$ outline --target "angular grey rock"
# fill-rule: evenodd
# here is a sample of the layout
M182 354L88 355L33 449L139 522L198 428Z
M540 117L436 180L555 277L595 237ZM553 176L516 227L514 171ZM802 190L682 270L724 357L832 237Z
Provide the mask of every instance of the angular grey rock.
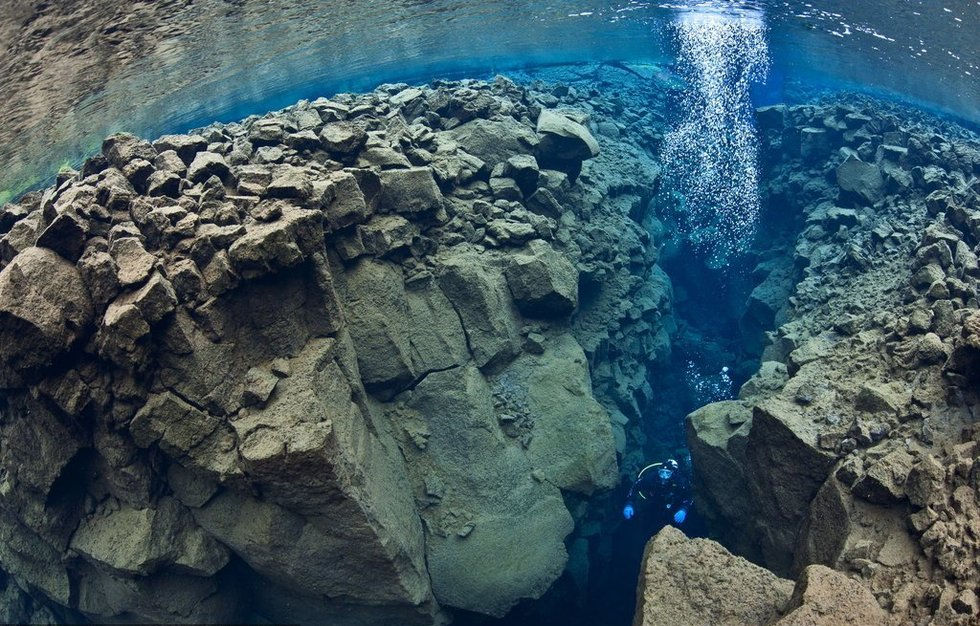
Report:
M841 199L865 205L873 205L883 199L884 183L880 169L877 165L865 162L853 157L850 157L836 169L837 182L841 192Z
M126 506L103 517L91 518L82 523L71 539L71 547L95 563L104 565L122 574L147 576L166 567L203 577L215 575L228 561L230 554L227 549L197 527L189 513L172 498L163 498L152 508L137 509Z
M207 150L208 144L207 140L201 135L165 135L153 142L153 146L158 152L173 151L178 155L185 165L192 163L196 155Z
M78 260L84 249L87 237L87 225L84 220L73 212L65 211L58 215L38 237L36 245L53 250L66 259L74 263Z
M505 245L519 245L537 236L537 232L533 226L525 222L519 222L514 220L504 219L495 219L487 223L486 227L487 235L494 238L498 244Z
M313 187L308 177L300 170L296 168L290 168L275 178L274 177L266 189L266 193L269 197L276 198L294 198L302 200L311 196L313 192Z
M154 272L144 285L138 290L120 297L116 302L120 304L133 304L139 309L142 316L150 325L154 325L174 311L178 303L178 299L171 283L158 272Z
M204 182L213 175L224 181L230 176L231 170L226 160L222 155L212 152L205 151L196 154L188 167L187 173L187 177L191 182L195 183Z
M861 584L845 575L822 565L810 565L802 572L789 601L783 610L787 614L777 621L774 626L805 626L815 624L823 624L830 626L884 624L888 622L888 616L878 603L871 591Z
M831 144L826 129L807 127L800 130L800 154L805 162L810 163L818 163L825 160L830 156L831 148Z
M439 284L454 306L461 318L472 355L478 367L491 369L510 361L520 350L519 331L516 312L513 307L505 279L499 271L487 265L478 254L462 253L443 260Z
M355 156L367 142L368 133L360 126L350 122L333 122L325 125L321 131L319 137L324 149L330 153L346 159Z
M355 176L349 172L336 172L331 177L322 197L325 216L325 226L328 231L335 231L366 220L371 212L367 205L364 194L361 189Z
M362 603L382 599L387 603L421 605L431 597L423 556L423 534L397 452L390 450L375 436L340 363L349 347L331 338L311 340L290 362L291 376L281 379L269 402L233 423L237 432L238 454L256 485L269 496L261 501L228 489L192 513L200 524L258 572L272 576L309 595L339 595ZM190 439L180 446L198 450Z
M587 494L614 487L618 481L615 445L609 415L592 396L587 359L580 345L569 335L558 335L554 340L546 341L541 356L523 355L506 367L494 380L496 385L526 399L527 413L534 435L527 448L528 458L533 469L550 482L561 489Z
M494 198L518 202L523 200L523 194L520 188L514 179L502 177L492 177L489 182Z
M445 487L445 496L438 507L421 510L427 526L435 531L427 535L426 556L435 597L441 604L501 617L523 598L539 598L563 572L567 559L564 541L574 524L563 504L560 491L550 483L533 479L531 466L517 444L501 433L487 382L474 366L466 365L427 375L411 392L399 397L429 434L422 466L409 466L418 473L415 480L438 478ZM482 483L486 493L478 494L469 488L471 475L494 477ZM463 520L439 514L447 510L467 513ZM521 567L509 570L496 565L501 562L520 562ZM473 528L466 526L466 519L473 519Z
M290 147L300 151L310 151L318 149L322 145L319 136L312 130L305 130L287 135L286 142Z
M151 160L141 159L135 159L125 164L122 169L123 174L138 191L143 192L147 191L148 182L149 178L155 171Z
M765 562L776 571L789 571L801 524L811 502L828 477L837 455L820 448L817 441L817 427L801 407L782 399L772 398L752 406L751 421L746 417L744 408L739 410L727 402L709 406L689 416L688 441L695 466L715 467L728 473L710 474L714 480L701 482L705 500L712 504L707 514L717 516L731 527L731 538L741 551ZM765 532L758 531L764 525Z
M148 354L148 346L145 340L150 332L150 327L136 306L128 303L111 303L106 310L96 338L98 353L104 358L125 369L134 370L146 365L145 361Z
M754 503L745 474L744 463L746 442L752 426L752 408L743 402L725 401L706 405L691 413L687 419L687 438L692 457L700 469L695 475L695 487L701 496L698 509L720 529L730 525L726 520L745 519L753 514ZM729 533L721 533L720 538L729 546L743 554L754 554L757 549L752 540L736 528Z
M419 234L418 227L401 216L395 215L383 215L371 219L368 223L358 226L357 232L362 248L361 252L378 256L383 256L393 251L407 247L412 244L414 238Z
M196 469L216 478L224 478L237 475L237 456L234 451L234 437L224 421L196 408L169 392L152 395L132 419L129 428L135 443L144 449L154 445L189 469Z
M514 255L514 260L505 271L508 285L518 308L524 315L531 317L559 317L571 314L577 305L578 299L578 272L568 259L556 251L546 241L534 240L521 253Z
M94 246L89 246L79 260L77 266L87 289L94 303L99 311L117 295L119 289L118 268L110 255Z
M186 173L187 165L174 150L161 151L153 163L155 168L161 172L167 172L182 176Z
M574 119L575 113L543 108L537 120L536 130L540 137L540 142L537 148L537 153L542 161L548 162L563 161L581 161L595 157L599 154L599 145L588 129L581 123Z
M362 166L374 166L380 169L405 168L411 167L411 163L405 155L398 151L388 147L382 146L372 146L367 148L361 153L358 164Z
M266 404L280 379L270 370L260 367L251 367L246 374L245 387L242 398L242 407Z
M156 149L148 142L128 133L119 133L109 137L102 143L102 151L111 165L122 171L129 162L140 159L153 163L157 155Z
M510 117L506 117L498 120L474 119L450 131L451 136L467 153L484 161L489 169L517 154L525 154L532 151L538 142L538 138L531 129Z
M381 172L381 180L380 209L387 212L404 213L412 214L437 211L442 205L442 195L433 177L431 168L424 167L406 169L388 170Z
M144 282L148 277L157 263L156 257L148 253L138 239L134 237L124 237L111 241L109 251L118 268L118 280L121 286L126 287L138 285Z
M22 252L0 272L0 345L4 346L0 354L0 386L13 382L19 374L48 364L54 357L68 350L89 333L93 315L93 307L90 296L78 271L72 264L48 249L33 247Z
M272 223L256 223L247 226L245 235L236 240L229 250L229 256L237 272L247 279L254 278L281 269L296 265L309 256L318 246L322 245L322 212L286 207L283 211L282 217Z
M146 189L149 196L164 196L175 197L179 196L181 179L180 175L174 172L159 170L155 170L149 177L146 182Z
M366 258L358 263L346 274L344 294L352 339L356 348L359 368L365 387L389 398L429 372L459 365L467 359L466 342L462 326L448 299L434 283L420 289L406 290L401 272L395 265Z
M10 229L0 240L0 259L9 262L22 251L34 245L43 226L43 217L41 211L36 211L17 222Z
M889 504L896 503L905 498L905 484L914 460L910 454L903 450L895 450L873 463L865 475L856 482L852 489L854 494L870 502L877 504Z
M524 195L528 195L534 192L538 185L540 174L538 163L534 156L527 154L511 156L505 162L503 171L504 175L515 180L518 185L521 189Z

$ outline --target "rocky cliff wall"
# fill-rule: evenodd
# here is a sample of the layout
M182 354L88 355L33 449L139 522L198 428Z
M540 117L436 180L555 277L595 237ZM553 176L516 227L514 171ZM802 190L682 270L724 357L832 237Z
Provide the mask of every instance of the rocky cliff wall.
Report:
M567 508L562 494L585 500L617 484L629 420L638 414L648 353L669 351L670 284L656 274L656 249L640 224L660 171L647 152L609 121L622 111L600 95L548 84L526 89L500 77L497 81L384 86L372 93L306 102L272 114L149 142L127 134L111 136L79 172L63 172L55 186L4 207L0 216L0 537L0 563L26 612L36 605L99 621L226 622L259 617L276 622L367 624L443 623L455 608L500 617L520 600L543 594L567 567L566 543L595 536L600 526L583 523L589 508Z
M974 624L980 615L976 593L978 577L980 430L976 422L978 240L980 144L968 134L878 102L851 99L810 106L770 106L758 111L770 173L767 186L769 213L800 215L798 230L788 249L773 248L754 271L759 281L748 302L742 327L747 336L769 335L760 345L762 365L735 400L706 406L688 417L688 435L697 475L699 507L713 520L712 528L727 546L782 575L794 575L811 564L828 565L862 582L896 623Z

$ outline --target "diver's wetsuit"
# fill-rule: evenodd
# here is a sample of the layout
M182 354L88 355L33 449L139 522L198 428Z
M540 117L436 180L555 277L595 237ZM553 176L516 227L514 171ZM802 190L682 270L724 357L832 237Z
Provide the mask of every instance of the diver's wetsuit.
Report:
M687 464L679 464L675 461L671 460L662 463L656 463L643 468L629 491L623 513L626 520L637 514L650 515L660 518L664 525L671 523L682 524L691 506L691 482Z

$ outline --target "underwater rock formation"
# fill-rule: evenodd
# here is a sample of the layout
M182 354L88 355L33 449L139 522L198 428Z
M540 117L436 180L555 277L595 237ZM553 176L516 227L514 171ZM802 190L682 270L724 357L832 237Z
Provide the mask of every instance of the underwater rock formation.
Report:
M887 616L868 589L844 575L822 565L811 565L804 570L796 582L779 578L769 571L729 552L716 542L706 539L688 539L683 532L668 525L648 542L640 578L635 626L695 626L703 624L736 625L752 624L778 626L817 624L832 626L882 624Z
M426 624L446 622L449 608L501 616L522 599L540 597L567 568L566 543L599 532L595 523L570 536L586 510L568 510L563 494L584 498L617 485L626 424L635 416L650 346L664 343L671 296L636 208L652 198L660 169L628 139L592 136L589 115L606 116L602 101L564 89L561 98L499 78L495 81L383 86L373 93L307 101L275 113L150 142L128 134L113 135L79 172L64 172L55 187L29 194L0 212L0 450L0 560L8 591L26 611L34 606L99 621L230 622L246 619L331 624Z
M698 505L718 538L728 547L786 577L821 564L846 573L870 590L893 623L975 624L980 612L977 600L980 514L980 425L976 423L978 237L980 150L976 140L952 127L901 116L880 102L832 101L819 106L772 106L758 112L770 176L765 190L771 210L798 217L796 234L784 252L775 251L755 269L759 281L741 326L759 333L760 370L742 389L739 399L705 406L688 418L688 437L696 471ZM810 623L801 608L789 623Z

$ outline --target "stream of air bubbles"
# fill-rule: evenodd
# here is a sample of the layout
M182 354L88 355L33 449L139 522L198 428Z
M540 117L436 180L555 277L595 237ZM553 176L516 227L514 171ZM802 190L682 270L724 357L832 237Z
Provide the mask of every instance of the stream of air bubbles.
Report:
M766 77L769 67L766 26L759 12L728 13L708 11L682 11L672 25L679 47L679 66L688 84L682 102L684 113L680 123L664 138L663 161L672 188L682 199L685 232L695 249L704 255L711 266L722 267L733 257L746 250L754 233L760 209L757 162L758 142L754 126L750 86Z

